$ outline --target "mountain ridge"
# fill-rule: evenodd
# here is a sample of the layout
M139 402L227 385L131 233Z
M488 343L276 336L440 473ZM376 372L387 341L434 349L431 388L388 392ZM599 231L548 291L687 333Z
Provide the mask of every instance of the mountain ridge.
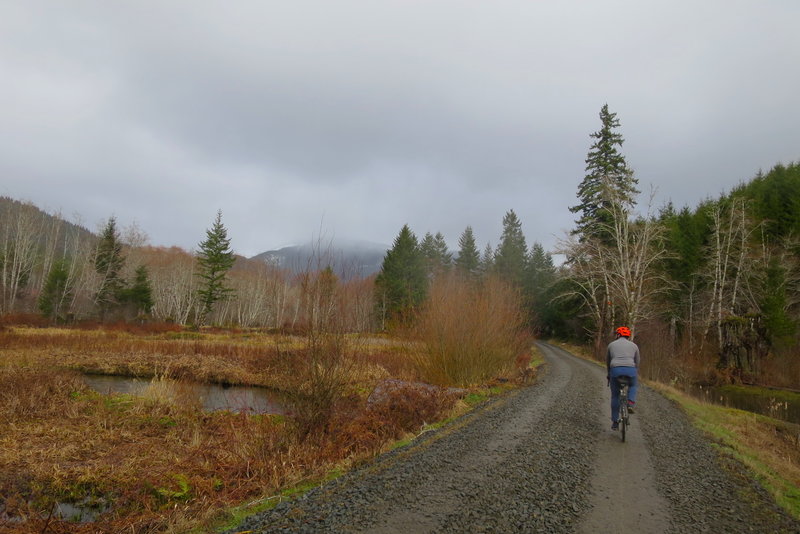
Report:
M339 277L350 278L357 276L369 276L380 271L384 256L390 247L386 245L367 241L349 240L340 240L323 245L316 243L308 243L300 245L292 245L265 251L249 258L251 260L259 260L267 263L296 273L312 270L320 270L330 266Z

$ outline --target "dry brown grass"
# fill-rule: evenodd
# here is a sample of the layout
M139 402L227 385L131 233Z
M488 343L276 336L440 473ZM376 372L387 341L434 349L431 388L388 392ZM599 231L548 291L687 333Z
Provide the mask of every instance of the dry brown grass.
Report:
M279 388L286 382L275 380L271 371L283 350L297 350L301 342L294 338L256 333L247 335L180 333L168 332L164 334L142 336L119 330L38 329L34 328L10 327L0 337L0 356L13 354L15 358L27 358L56 367L65 367L91 373L146 377L165 375L175 378L205 382L256 385Z
M0 513L27 520L23 523L0 522L0 532L153 532L208 531L236 505L270 495L305 480L319 478L334 467L349 464L379 452L391 441L446 413L453 399L434 397L394 399L398 402L368 408L365 398L377 382L392 375L383 364L400 368L407 357L389 339L362 344L356 365L350 366L344 389L335 397L325 431L302 437L290 420L275 416L252 416L223 412L204 413L181 386L183 379L292 387L299 378L280 374L276 358L302 355L298 339L254 333L191 334L191 339L176 338L174 331L142 334L120 331L7 327L0 335L0 503ZM154 377L148 389L140 396L102 395L90 391L79 376L82 370ZM55 502L80 502L88 497L109 503L110 508L97 522L86 524L63 522L46 516Z

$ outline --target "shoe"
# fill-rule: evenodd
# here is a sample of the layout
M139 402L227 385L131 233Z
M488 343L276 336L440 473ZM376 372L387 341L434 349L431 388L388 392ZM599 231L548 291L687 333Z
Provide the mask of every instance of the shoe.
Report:
M612 424L611 429L612 431L616 431L619 430L619 423L618 421L614 421Z
M635 412L635 402L629 401L628 402L628 413L630 414L634 414Z

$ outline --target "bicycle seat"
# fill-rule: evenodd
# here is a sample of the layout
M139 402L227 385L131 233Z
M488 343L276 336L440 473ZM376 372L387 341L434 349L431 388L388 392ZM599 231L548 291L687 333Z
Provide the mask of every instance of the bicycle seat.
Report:
M626 375L622 375L622 376L617 377L617 380L620 385L623 385L630 386L632 377Z

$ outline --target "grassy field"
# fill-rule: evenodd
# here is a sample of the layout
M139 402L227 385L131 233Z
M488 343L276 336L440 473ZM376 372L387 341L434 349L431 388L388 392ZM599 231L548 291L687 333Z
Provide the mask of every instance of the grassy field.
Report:
M377 384L390 377L412 382L416 378L408 345L388 338L342 338L334 367L347 373L328 372L334 365L313 355L306 338L251 332L190 332L166 325L162 327L85 329L3 327L0 337L0 532L206 532L234 523L237 516L257 511L338 473L422 431L422 423L446 419L494 390L475 388L465 400L421 390L406 390L395 395L390 403L367 404L367 397ZM195 382L254 385L297 393L334 379L343 381L334 393L324 419L314 419L314 426L299 426L295 417L239 414L225 411L206 412L183 385ZM141 395L98 394L85 385L83 373L111 374L143 377L151 382ZM75 521L80 512L94 516L91 524Z

